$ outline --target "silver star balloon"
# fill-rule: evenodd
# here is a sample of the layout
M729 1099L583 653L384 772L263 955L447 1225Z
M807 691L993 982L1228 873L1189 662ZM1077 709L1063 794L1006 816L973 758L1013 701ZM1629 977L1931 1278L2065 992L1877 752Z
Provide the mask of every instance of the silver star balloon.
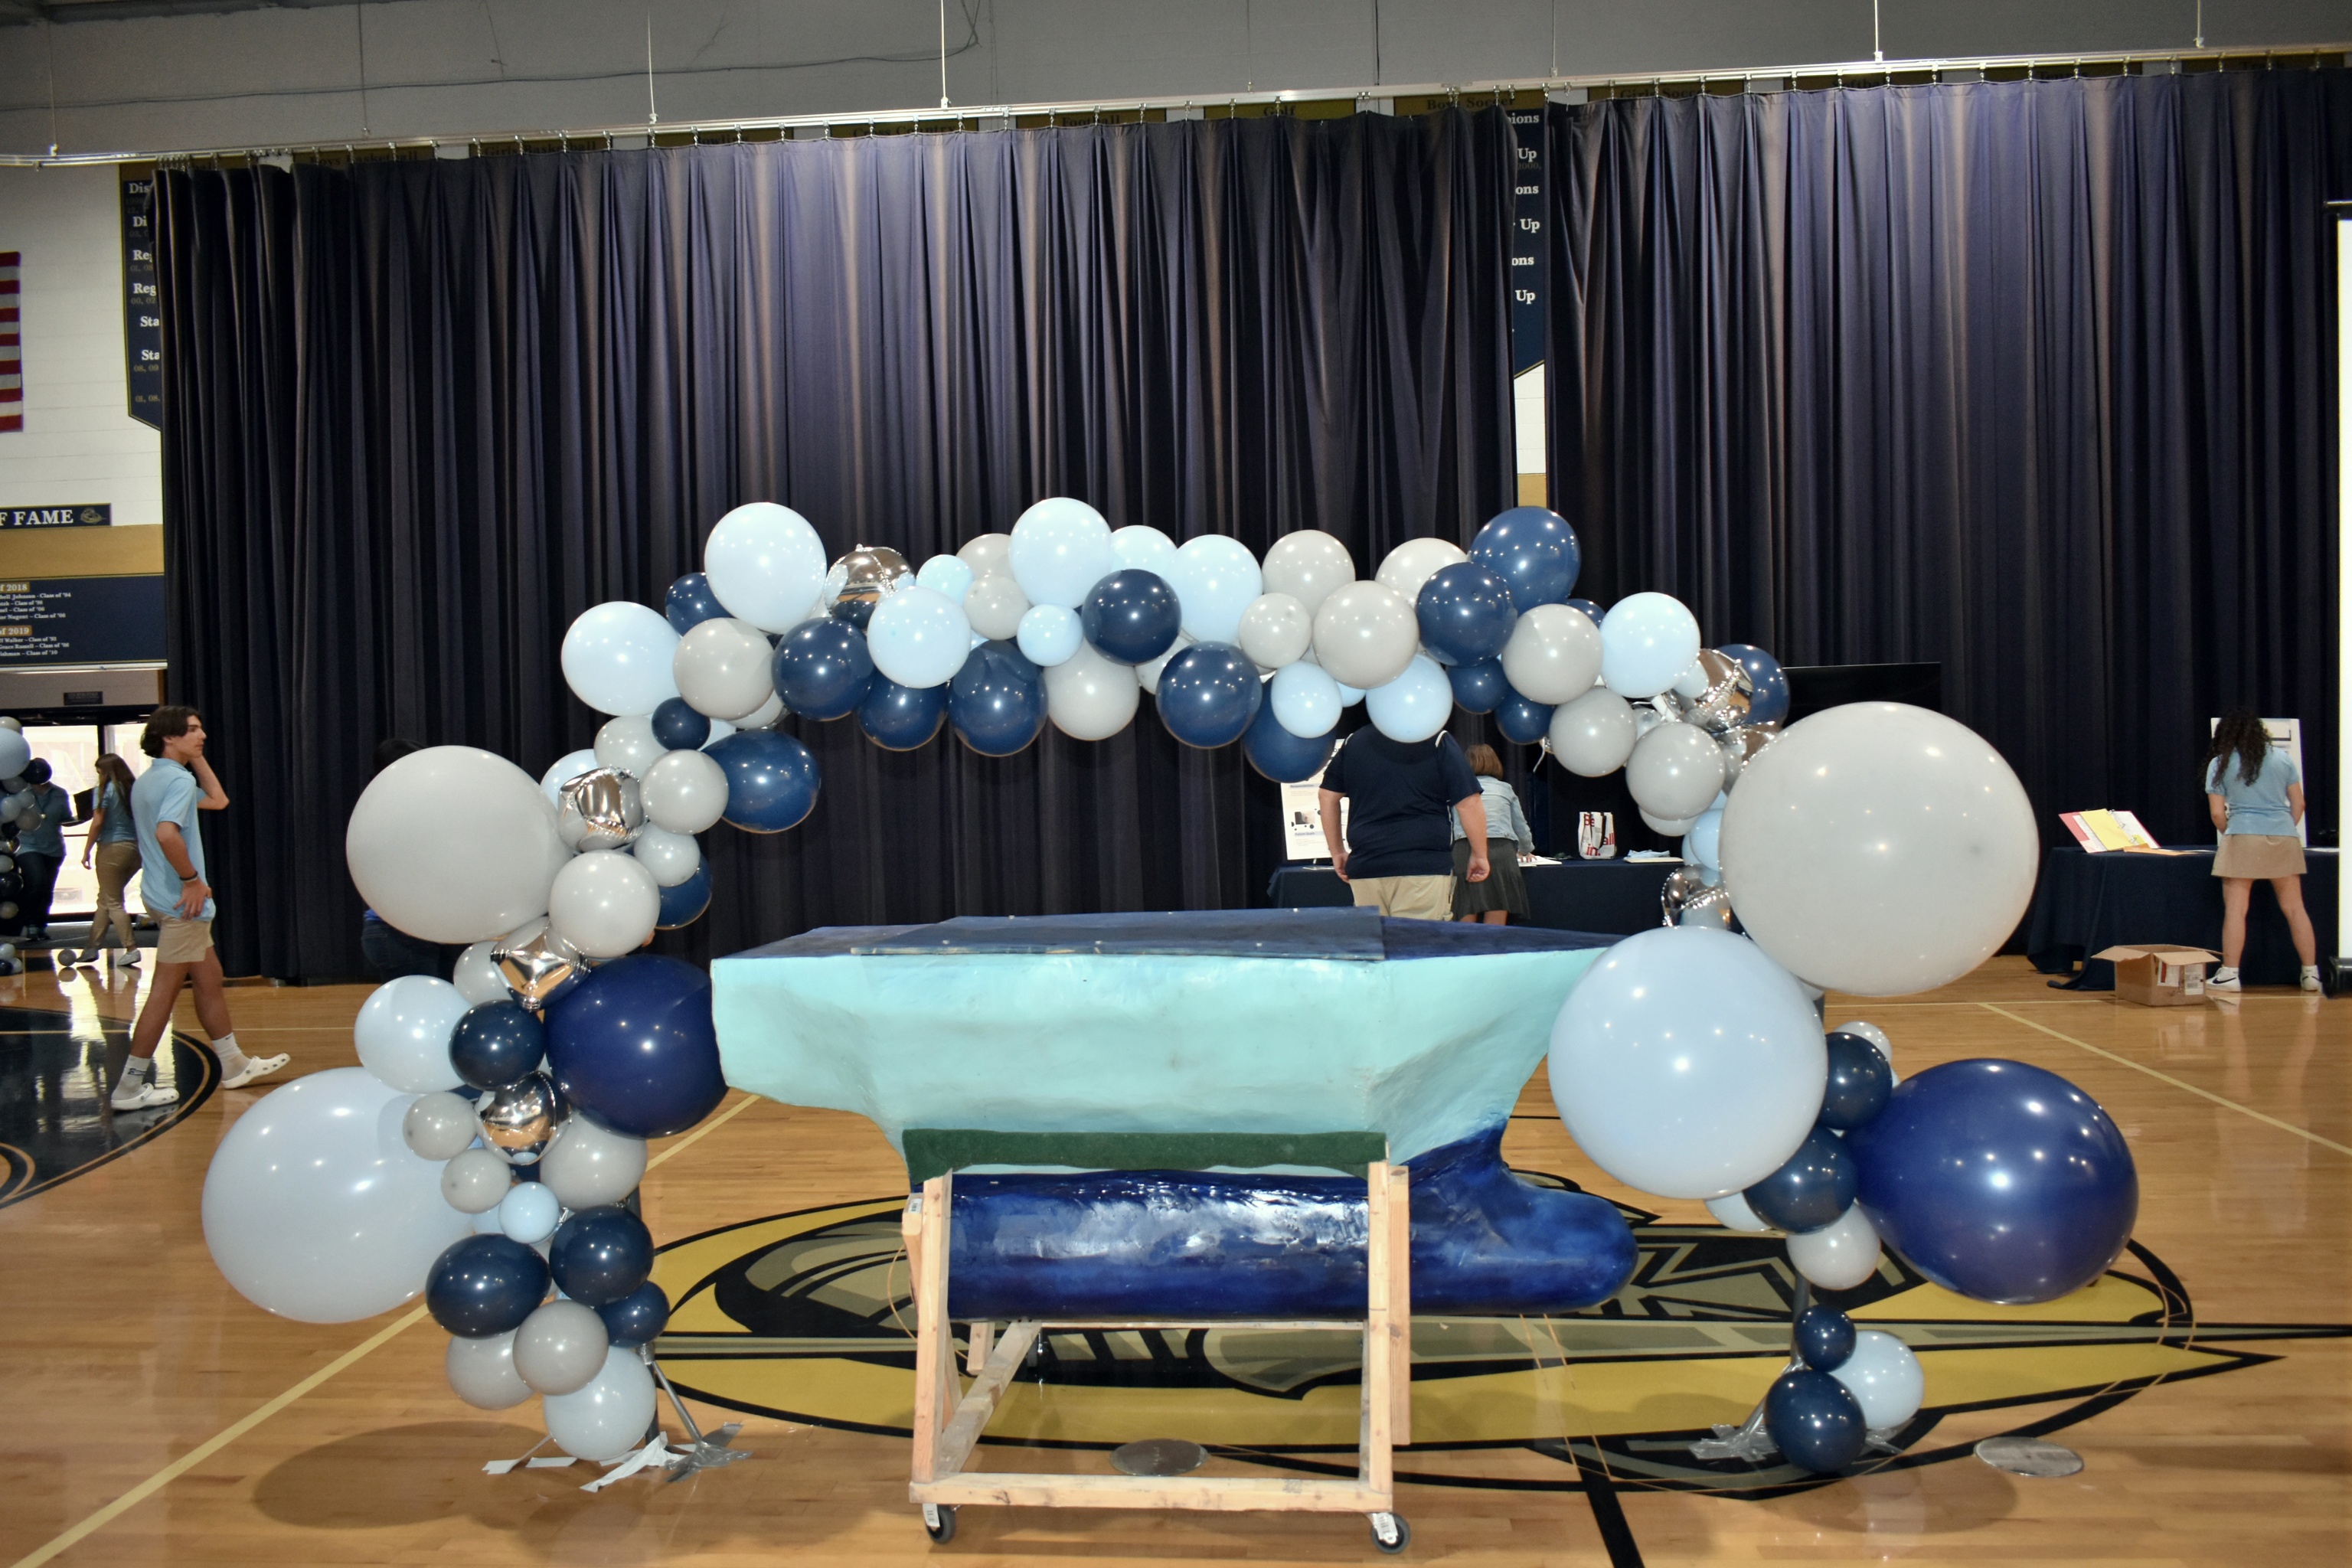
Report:
M503 938L492 950L492 959L517 1001L529 1009L541 1010L583 977L588 966L573 946L553 931L543 916Z
M824 582L822 601L831 616L863 628L867 624L877 601L914 581L911 570L901 552L887 547L871 547L861 544L834 563Z
M619 770L599 767L565 782L559 790L559 833L568 847L577 851L624 847L635 840L645 821L639 780Z
M521 1165L538 1163L570 1110L562 1096L543 1072L534 1071L514 1083L484 1095L476 1105L477 1121L486 1146L509 1164Z

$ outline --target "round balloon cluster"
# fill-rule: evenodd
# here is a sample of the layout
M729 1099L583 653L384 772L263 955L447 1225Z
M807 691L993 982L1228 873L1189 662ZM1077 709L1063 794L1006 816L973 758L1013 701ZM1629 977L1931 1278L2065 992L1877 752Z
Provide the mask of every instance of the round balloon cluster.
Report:
M1834 1308L1816 1303L1800 1313L1794 1321L1792 1363L1771 1385L1763 1405L1766 1432L1781 1453L1801 1468L1825 1473L1841 1469L1858 1458L1872 1437L1885 1442L1917 1413L1925 1398L1925 1374L1915 1354L1896 1336L1878 1331L1857 1331L1848 1315Z

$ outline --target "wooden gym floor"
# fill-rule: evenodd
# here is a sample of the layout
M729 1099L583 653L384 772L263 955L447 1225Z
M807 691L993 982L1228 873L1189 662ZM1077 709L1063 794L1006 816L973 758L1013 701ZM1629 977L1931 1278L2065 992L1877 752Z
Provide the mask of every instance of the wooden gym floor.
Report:
M1576 1467L1538 1462L1528 1447L1399 1457L1399 1471L1529 1481L1525 1489L1455 1484L1401 1487L1414 1560L1475 1564L1720 1563L2345 1564L2352 1554L2352 1003L2257 991L2237 1003L2155 1011L2051 991L2017 959L2002 959L1947 991L1886 1004L1832 1000L1831 1021L1868 1016L1893 1034L1902 1071L1970 1055L2014 1056L2054 1069L2095 1094L2128 1133L2144 1184L2137 1238L2193 1303L2196 1331L2152 1362L2085 1331L2019 1385L1959 1355L1929 1356L1929 1405L1948 1408L1917 1447L1956 1456L1759 1499L1621 1484L1575 1490ZM521 1455L540 1436L533 1406L490 1415L460 1405L442 1380L442 1337L414 1306L365 1323L320 1327L274 1320L236 1297L209 1264L198 1200L212 1147L258 1091L214 1093L193 1114L111 1160L0 1208L0 1379L9 1414L0 1454L0 1564L266 1563L1373 1563L1360 1522L1343 1517L966 1510L957 1540L933 1548L907 1504L904 1438L747 1416L748 1462L672 1486L640 1478L588 1496L586 1466L485 1476L484 1460ZM698 1131L662 1145L645 1184L646 1215L661 1242L787 1213L903 1192L903 1168L868 1122L735 1097ZM252 1053L293 1052L293 1074L354 1063L349 1026L366 988L250 988L231 993L241 1041ZM85 1040L133 1013L137 981L37 973L0 981L0 1005L64 1012ZM1505 1144L1511 1161L1637 1204L1585 1163L1549 1114L1538 1074ZM2086 1463L2071 1479L2018 1479L1969 1458L1968 1443L2046 1419ZM1602 1423L1572 1375L1528 1407L1545 1442L1573 1441ZM1706 1419L1735 1420L1775 1364L1751 1357L1706 1405ZM1011 1450L1004 1464L1100 1468L1099 1451ZM1705 1222L1699 1205L1659 1204L1661 1222Z

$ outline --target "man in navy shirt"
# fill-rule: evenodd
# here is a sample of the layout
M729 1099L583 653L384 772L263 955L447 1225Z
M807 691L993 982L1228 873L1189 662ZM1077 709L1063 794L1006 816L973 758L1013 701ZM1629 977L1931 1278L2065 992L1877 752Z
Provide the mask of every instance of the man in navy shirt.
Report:
M1376 906L1383 915L1441 921L1452 919L1453 892L1452 822L1447 808L1459 815L1472 851L1466 879L1482 882L1489 874L1484 800L1466 758L1450 733L1413 743L1393 740L1367 726L1349 736L1324 770L1318 794L1325 833L1338 875L1349 885L1357 906ZM1345 842L1340 832L1340 800L1349 802Z

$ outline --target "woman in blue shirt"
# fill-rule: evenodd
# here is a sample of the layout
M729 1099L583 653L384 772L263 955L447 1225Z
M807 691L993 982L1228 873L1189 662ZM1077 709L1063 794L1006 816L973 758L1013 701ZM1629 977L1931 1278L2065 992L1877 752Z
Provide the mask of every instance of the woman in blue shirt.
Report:
M2212 874L2223 879L2225 911L2221 963L2206 982L2207 989L2235 993L2241 989L2239 971L2252 889L2255 879L2270 880L2301 961L2301 989L2319 991L2314 931L2302 900L2301 879L2305 868L2298 830L2306 805L2297 769L2286 754L2272 746L2263 720L2251 710L2238 707L2219 721L2210 751L2205 783L2212 819L2220 836Z
M110 939L119 931L122 952L120 963L137 965L141 955L137 936L124 900L126 887L141 868L135 825L130 802L135 780L126 762L110 752L98 759L93 817L81 860L87 869L96 861L98 889L89 947L77 958L68 948L63 955L67 964L96 965Z

